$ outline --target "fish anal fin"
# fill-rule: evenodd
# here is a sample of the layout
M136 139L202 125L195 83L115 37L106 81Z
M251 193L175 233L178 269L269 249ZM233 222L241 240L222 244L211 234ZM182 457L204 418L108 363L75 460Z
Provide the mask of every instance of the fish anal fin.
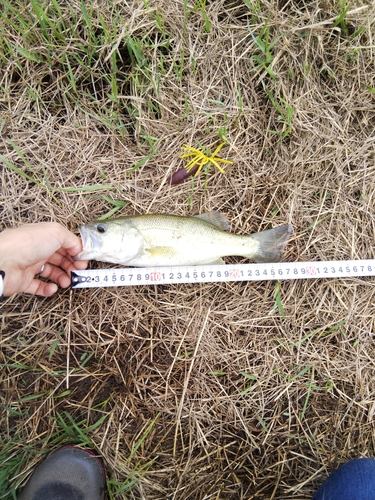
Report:
M219 258L214 261L207 263L207 265L224 265L226 264L224 260L221 258Z

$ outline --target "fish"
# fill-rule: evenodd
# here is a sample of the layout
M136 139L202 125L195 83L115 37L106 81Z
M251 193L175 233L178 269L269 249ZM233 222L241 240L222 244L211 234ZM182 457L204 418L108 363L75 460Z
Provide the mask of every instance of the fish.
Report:
M75 258L75 260L93 260L137 267L148 267L192 265L226 264L222 257L233 256L240 256L256 262L279 262L283 250L292 233L292 226L287 224L249 235L230 234L230 221L218 211L208 213L191 216L184 216L164 214L155 214L133 215L94 222L80 226L83 250Z

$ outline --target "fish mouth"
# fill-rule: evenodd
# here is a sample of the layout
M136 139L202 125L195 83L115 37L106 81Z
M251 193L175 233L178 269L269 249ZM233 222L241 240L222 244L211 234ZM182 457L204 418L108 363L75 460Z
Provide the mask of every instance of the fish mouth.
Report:
M83 252L86 252L91 250L92 246L92 242L88 232L85 226L80 226L79 230L82 241L82 246Z
M92 258L96 253L100 245L98 240L95 235L90 232L85 226L80 226L79 231L82 241L82 252L75 256L73 260L84 260Z

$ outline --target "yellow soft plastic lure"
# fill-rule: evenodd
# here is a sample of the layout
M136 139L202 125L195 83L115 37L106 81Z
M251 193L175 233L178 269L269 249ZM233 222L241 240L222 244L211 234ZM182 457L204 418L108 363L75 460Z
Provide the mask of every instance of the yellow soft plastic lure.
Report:
M218 169L221 173L225 174L225 170L219 163L231 164L234 162L218 157L217 155L225 144L226 143L221 143L210 156L195 148L187 145L183 146L183 150L188 152L181 155L180 158L187 158L192 157L184 169L188 172L198 165L198 167L194 175L197 176L201 171L204 166L210 163L214 164Z

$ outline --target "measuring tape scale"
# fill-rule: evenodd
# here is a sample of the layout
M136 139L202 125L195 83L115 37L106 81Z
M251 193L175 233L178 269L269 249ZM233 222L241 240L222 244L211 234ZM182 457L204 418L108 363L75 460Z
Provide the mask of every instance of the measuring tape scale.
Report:
M71 285L73 289L117 286L130 286L155 284L198 283L241 281L289 280L300 279L329 278L362 277L375 276L375 259L367 260L327 261L312 262L289 262L269 263L184 266L145 268L124 268L77 270L72 272Z

